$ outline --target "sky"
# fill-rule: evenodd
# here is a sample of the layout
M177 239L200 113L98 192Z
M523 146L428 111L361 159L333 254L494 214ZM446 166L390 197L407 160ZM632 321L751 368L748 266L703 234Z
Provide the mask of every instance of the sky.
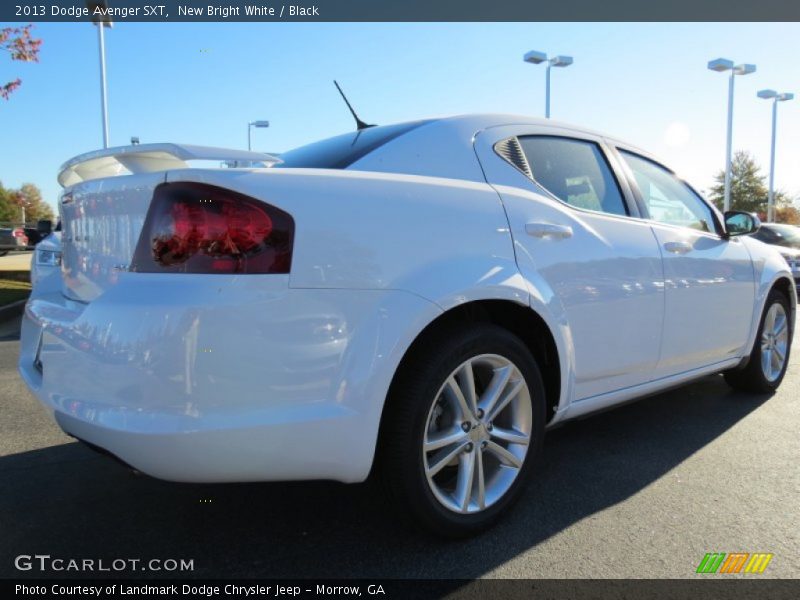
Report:
M494 112L544 116L545 68L522 62L527 50L574 56L574 65L552 71L552 118L602 131L651 151L701 190L707 190L724 165L728 76L707 70L707 61L720 57L758 65L757 73L736 78L733 146L750 151L767 173L770 153L771 102L756 98L758 89L800 92L800 24L442 23L123 23L106 32L110 145L125 145L135 135L144 143L168 141L246 149L248 120L270 120L270 128L253 130L253 150L278 152L353 129L353 122L331 81L336 78L365 122L384 124L433 116L481 112ZM31 182L42 188L46 200L55 204L60 188L56 180L59 166L72 156L102 147L97 36L94 26L84 23L41 23L33 31L43 42L39 63L14 63L0 56L0 81L21 77L23 84L9 101L0 101L0 180L8 188ZM776 187L800 196L800 98L779 104Z

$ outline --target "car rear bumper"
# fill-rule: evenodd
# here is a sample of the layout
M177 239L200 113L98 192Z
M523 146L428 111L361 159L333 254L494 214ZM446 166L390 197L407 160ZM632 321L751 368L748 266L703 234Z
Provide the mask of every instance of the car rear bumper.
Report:
M393 373L411 339L406 339L414 321L430 319L439 309L431 303L405 292L290 289L287 276L217 276L122 274L118 284L87 305L69 300L56 289L36 289L28 303L23 320L19 370L24 380L66 433L102 448L141 471L160 478L179 481L231 481L331 479L349 482L363 480L370 471L383 402ZM48 277L43 284L60 280Z

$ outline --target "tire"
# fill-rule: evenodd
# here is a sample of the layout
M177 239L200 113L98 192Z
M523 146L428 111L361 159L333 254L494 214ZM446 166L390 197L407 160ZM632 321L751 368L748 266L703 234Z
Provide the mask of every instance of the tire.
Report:
M435 534L455 538L473 535L491 526L518 498L540 452L546 417L545 389L535 360L523 342L505 329L489 324L477 324L466 330L450 328L433 335L406 361L392 386L382 426L380 472L388 492L399 510ZM478 402L470 407L470 388ZM473 374L471 387L469 373Z
M761 319L755 343L746 366L742 369L733 370L724 373L725 380L733 388L745 391L759 393L772 393L779 387L785 375L789 360L793 332L791 324L791 308L785 294L777 290L773 289L768 296ZM781 352L784 357L780 360Z
M9 252L8 250L4 250L0 251L0 257L6 256Z

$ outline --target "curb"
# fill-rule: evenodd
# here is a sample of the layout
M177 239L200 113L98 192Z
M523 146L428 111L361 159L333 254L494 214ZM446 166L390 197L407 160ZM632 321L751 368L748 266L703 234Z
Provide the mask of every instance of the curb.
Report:
M0 322L12 319L22 314L26 303L28 299L26 298L1 307L0 308Z

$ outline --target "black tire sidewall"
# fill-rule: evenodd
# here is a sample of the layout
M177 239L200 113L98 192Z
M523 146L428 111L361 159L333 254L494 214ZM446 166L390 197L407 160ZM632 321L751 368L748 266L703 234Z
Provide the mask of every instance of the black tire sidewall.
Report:
M405 432L407 447L414 450L406 454L407 460L401 469L405 500L417 518L433 531L451 537L471 535L489 526L518 498L540 452L546 416L545 388L536 361L522 341L506 330L492 325L480 325L467 331L448 333L422 351L406 374L406 379L395 401L409 403L410 429ZM462 515L451 511L442 505L431 490L424 471L424 461L422 449L424 432L432 402L446 379L460 365L468 359L483 354L496 354L508 359L517 367L525 379L530 392L533 418L530 444L522 467L511 487L502 498L480 513Z

